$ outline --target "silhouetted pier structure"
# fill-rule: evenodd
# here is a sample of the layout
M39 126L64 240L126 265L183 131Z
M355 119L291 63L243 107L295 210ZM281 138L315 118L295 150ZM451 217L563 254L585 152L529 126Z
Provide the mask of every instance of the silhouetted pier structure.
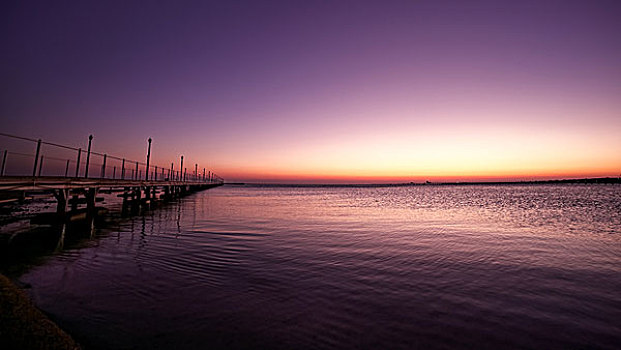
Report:
M79 205L85 205L81 212L91 215L96 211L95 205L98 193L116 193L123 198L123 207L149 205L154 201L165 201L174 199L196 191L212 188L223 184L223 179L205 168L200 171L198 165L194 163L194 171L189 174L184 166L184 157L180 157L179 169L172 162L169 168L150 164L151 152L151 139L149 139L145 163L91 150L93 135L89 136L86 150L69 146L4 133L0 133L1 138L14 142L13 147L0 150L0 204L22 202L31 194L48 193L53 195L57 203L56 213L61 217L69 218L79 210Z

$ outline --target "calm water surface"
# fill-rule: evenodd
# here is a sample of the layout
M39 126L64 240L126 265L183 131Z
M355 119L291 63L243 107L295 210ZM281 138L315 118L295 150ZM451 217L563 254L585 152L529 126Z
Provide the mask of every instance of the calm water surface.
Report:
M503 186L434 186L378 188L221 187L186 197L180 201L98 230L97 237L82 248L64 250L20 277L21 281L32 285L31 293L37 304L88 348L139 348L407 349L416 348L619 348L621 344L621 185Z

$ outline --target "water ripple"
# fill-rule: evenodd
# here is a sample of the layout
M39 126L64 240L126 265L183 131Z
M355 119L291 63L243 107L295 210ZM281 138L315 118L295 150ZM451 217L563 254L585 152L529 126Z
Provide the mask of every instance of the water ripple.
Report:
M367 188L225 187L186 197L183 201L119 223L119 227L102 230L94 241L79 249L63 251L22 277L32 288L36 303L91 348L183 348L360 349L539 348L588 348L615 349L621 342L621 296L621 185L556 185L550 186L428 186L389 188Z

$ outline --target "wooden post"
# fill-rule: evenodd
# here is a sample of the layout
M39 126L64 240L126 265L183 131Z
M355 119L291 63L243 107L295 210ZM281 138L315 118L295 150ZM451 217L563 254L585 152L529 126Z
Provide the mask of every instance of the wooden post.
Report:
M125 160L123 157L122 162L121 179L123 179L124 181L125 175Z
M137 178L138 174L138 162L136 162L135 167L136 165L135 169L135 173L136 177L133 179L135 180L139 179Z
M127 206L127 204L129 193L129 189L128 187L124 187L123 192L123 204L122 202L123 207Z
M157 172L158 168L156 165L155 168L153 180L156 181L157 181Z
M6 165L6 162L8 150L5 150L3 153L3 157L2 164L0 170L0 176L4 176L5 169Z
M56 247L56 251L59 251L63 249L64 245L64 240L65 238L67 225L65 220L64 219L61 225L59 237Z
M41 144L41 140L40 138L37 142L37 146L34 161L33 172L32 176L35 177L37 168L37 165L39 161L39 156Z
M149 166L150 156L151 144L152 140L150 137L148 140L148 149L146 161L146 179L144 180L148 181L149 179Z
M108 154L104 154L103 158L103 162L101 172L101 178L105 178L106 163L107 155Z
M69 165L70 161L69 158L66 162L65 177L69 176L68 175Z
M113 169L113 179L115 179L116 171L116 166L114 166Z
M95 205L97 190L97 188L89 188L87 192L85 193L87 208L87 215L93 215L95 211Z
M78 154L76 164L75 177L77 178L79 175L79 170L81 154L81 148L78 149Z
M93 135L89 135L89 142L88 147L86 164L85 175L85 176L83 177L88 178L89 167L90 159L91 145L93 137Z
M59 215L63 215L66 213L67 205L69 190L67 189L60 189L55 191L54 190L54 195L57 201L57 214Z
M73 196L72 197L71 206L71 210L73 211L77 210L78 202L79 197L77 193L74 192Z
M194 177L194 181L196 181L198 176L198 164L195 164L195 170Z

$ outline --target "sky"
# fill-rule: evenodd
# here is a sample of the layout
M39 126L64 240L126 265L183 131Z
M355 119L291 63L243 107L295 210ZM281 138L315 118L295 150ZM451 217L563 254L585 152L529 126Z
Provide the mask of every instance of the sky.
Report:
M620 176L621 164L621 1L385 1L231 1L5 1L0 6L0 131L84 148L89 134L94 134L93 150L136 159L145 158L147 138L153 138L152 163L166 165L184 155L188 164L199 163L231 182L378 182L470 180L504 180Z

